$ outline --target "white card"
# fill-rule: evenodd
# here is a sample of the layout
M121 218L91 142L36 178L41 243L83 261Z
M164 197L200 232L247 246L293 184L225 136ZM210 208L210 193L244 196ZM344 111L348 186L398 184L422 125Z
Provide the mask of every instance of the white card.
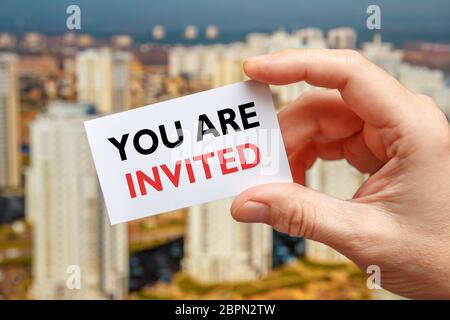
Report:
M86 121L85 126L91 150L111 223L114 224L236 195L249 187L274 182L293 182L269 86L253 81L246 81L135 109Z

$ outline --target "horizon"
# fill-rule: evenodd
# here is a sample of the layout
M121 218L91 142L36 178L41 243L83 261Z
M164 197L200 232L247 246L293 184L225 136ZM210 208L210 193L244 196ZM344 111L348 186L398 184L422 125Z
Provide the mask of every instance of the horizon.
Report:
M178 0L159 0L148 2L141 0L131 0L126 3L134 4L124 7L123 2L116 0L108 1L104 0L92 1L83 0L73 1L62 0L57 2L49 0L3 0L0 16L0 32L9 32L19 37L28 32L37 32L50 36L55 36L67 32L65 20L68 16L65 11L69 4L78 4L81 9L81 29L75 33L90 34L97 38L105 38L117 34L129 34L138 42L154 41L151 37L152 28L156 25L161 25L166 29L167 37L160 43L205 43L204 30L207 25L216 25L220 31L219 37L216 42L224 42L241 41L248 32L272 32L281 28L288 31L308 27L315 27L325 30L336 27L346 26L354 28L358 33L358 42L370 40L374 32L366 29L365 22L367 17L366 9L369 4L378 4L382 9L382 26L381 33L384 39L399 45L405 42L426 40L436 42L450 42L450 1L440 0L431 0L426 2L418 0L376 1L360 1L342 0L337 8L332 6L332 0L285 0L283 5L267 0L259 0L256 7L254 1L229 0L225 3L218 3L213 6L207 5L205 0L193 0L189 2ZM192 23L199 29L199 37L194 41L185 41L182 37L183 29ZM180 17L179 12L184 12Z

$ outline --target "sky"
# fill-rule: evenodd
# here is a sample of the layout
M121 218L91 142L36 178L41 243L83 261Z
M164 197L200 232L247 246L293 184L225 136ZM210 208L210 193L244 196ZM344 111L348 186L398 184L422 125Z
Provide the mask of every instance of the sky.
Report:
M110 35L116 33L128 33L138 36L149 34L154 25L161 24L168 30L182 30L187 24L194 24L201 28L209 24L216 24L222 32L232 32L265 31L280 28L290 29L309 26L321 27L325 29L337 26L351 26L357 29L364 29L367 16L366 9L369 4L376 4L381 7L382 17L382 28L390 32L430 34L445 38L450 34L450 0L385 0L377 1L355 0L183 0L71 0L0 0L0 31L7 31L19 34L28 31L37 31L49 34L60 34L66 32L66 7L71 4L77 4L81 7L82 32L98 35Z

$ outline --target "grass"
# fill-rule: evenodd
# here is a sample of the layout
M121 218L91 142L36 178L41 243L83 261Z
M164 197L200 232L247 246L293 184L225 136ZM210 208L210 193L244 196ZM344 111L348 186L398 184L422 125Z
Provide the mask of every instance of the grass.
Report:
M31 266L31 257L27 256L29 257L23 257L12 259L8 259L0 262L0 267L6 267L17 266L24 267Z
M0 249L7 249L11 248L18 249L25 249L30 247L30 243L26 241L22 240L15 240L4 242L2 241L4 240L0 240Z
M162 287L146 288L137 294L138 298L147 299L218 299L248 299L254 297L260 299L274 292L289 297L310 293L309 297L320 297L324 289L331 297L352 299L359 298L366 299L369 295L366 291L364 276L352 264L324 264L303 260L299 260L292 264L283 266L260 279L254 281L213 283L203 283L184 273L180 273L175 276L172 284Z
M349 269L350 264L346 263L322 263L306 259L302 259L302 261L304 265L310 267L308 268L313 268L325 270L338 270Z

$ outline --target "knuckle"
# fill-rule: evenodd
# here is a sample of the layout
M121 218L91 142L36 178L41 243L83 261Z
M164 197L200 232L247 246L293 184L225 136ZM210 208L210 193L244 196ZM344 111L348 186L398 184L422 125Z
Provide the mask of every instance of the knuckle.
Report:
M303 208L301 204L297 202L296 202L292 205L291 205L287 214L287 233L291 236L299 236L301 235L301 231L303 227L304 222L303 215L304 217L304 212Z
M430 97L430 96L422 94L416 94L416 97L423 103L427 105L432 106L436 108L439 108L436 103L435 100Z
M309 206L307 201L293 201L289 206L285 216L285 229L290 236L311 238L313 237L314 227L314 223L315 219L313 219L314 215L314 206Z
M343 52L343 56L347 63L358 66L367 64L367 60L366 59L359 51L351 49L343 49L342 52Z
M317 92L313 90L311 91L307 91L301 94L300 99L307 104L310 102L312 102L317 96Z
M351 49L347 49L349 53L349 54L353 59L358 60L365 60L365 58L363 54L361 54L361 52L357 50Z
M440 143L445 142L445 138L449 139L448 138L449 134L449 122L445 114L442 110L438 105L434 99L429 96L421 94L415 94L415 96L418 101L418 108L424 111L417 114L416 121L419 127L423 127L427 134L436 139L440 141Z

